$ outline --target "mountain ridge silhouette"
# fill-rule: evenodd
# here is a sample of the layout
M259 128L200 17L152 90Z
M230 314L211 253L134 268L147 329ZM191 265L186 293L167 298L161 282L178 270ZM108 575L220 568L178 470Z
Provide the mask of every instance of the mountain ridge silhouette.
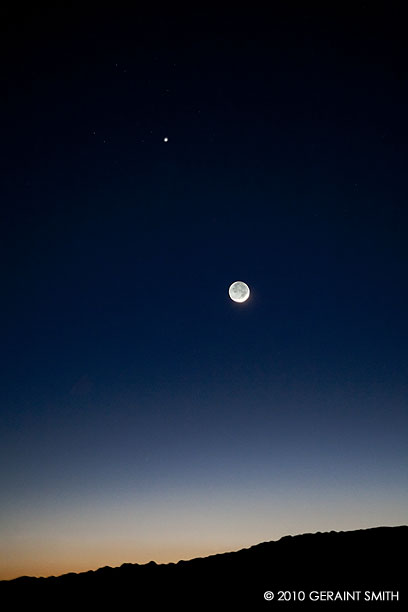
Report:
M163 564L152 561L146 564L125 563L117 567L104 566L96 570L45 577L22 577L0 582L0 595L12 596L14 602L46 605L55 606L56 601L84 606L109 604L119 609L132 599L145 610L177 603L178 609L194 609L198 604L206 609L232 609L236 607L252 610L269 608L278 610L335 609L396 609L407 604L406 570L401 560L408 544L408 525L391 527L385 526L349 531L319 532L285 536L276 541L262 542L241 550ZM273 599L265 599L264 593L271 593Z

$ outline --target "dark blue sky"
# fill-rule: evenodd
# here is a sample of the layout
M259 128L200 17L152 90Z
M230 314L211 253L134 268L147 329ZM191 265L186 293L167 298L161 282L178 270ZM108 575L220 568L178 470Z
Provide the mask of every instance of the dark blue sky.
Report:
M402 22L397 11L356 1L354 9L290 8L268 16L257 12L134 12L119 7L79 13L62 4L56 9L34 8L22 16L3 9L1 212L2 364L1 405L1 577L75 571L126 562L167 561L236 549L291 533L331 529L348 529L406 522L408 333L407 318L407 76ZM244 280L251 288L250 301L240 305L230 301L227 288L235 280Z

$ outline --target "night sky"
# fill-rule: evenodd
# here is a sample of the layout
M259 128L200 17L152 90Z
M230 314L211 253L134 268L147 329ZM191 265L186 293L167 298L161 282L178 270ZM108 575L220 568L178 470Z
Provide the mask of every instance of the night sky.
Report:
M243 548L290 534L407 523L408 393L407 189L408 91L404 21L393 3L355 2L340 9L285 2L269 14L252 4L245 9L210 8L131 10L117 3L92 10L59 1L56 7L1 8L1 90L0 263L1 267L0 504L0 578L82 571L127 562L168 562ZM252 291L248 302L232 303L227 288L235 280L245 281Z

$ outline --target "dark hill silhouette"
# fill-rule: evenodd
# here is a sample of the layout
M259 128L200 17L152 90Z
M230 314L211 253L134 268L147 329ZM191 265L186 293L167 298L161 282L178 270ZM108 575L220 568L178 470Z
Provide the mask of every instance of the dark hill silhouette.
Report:
M207 610L326 610L392 610L407 609L407 585L406 554L408 539L408 526L380 527L358 531L318 533L284 537L277 541L268 542L235 552L161 565L151 562L145 565L125 564L117 568L104 567L96 571L45 578L20 577L14 580L0 582L0 602L10 596L14 609L34 608L58 610L66 604L76 610L96 610L100 606L104 609L121 610L194 610L203 608ZM264 591L273 591L274 597L271 602L264 599ZM304 591L304 601L294 601L293 591L302 599ZM286 592L279 601L279 591ZM372 601L373 594L382 600Z

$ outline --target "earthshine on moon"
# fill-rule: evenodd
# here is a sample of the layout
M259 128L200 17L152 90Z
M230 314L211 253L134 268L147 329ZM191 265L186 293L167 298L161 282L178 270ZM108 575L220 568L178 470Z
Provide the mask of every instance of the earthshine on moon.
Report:
M245 301L249 298L250 292L249 288L247 284L241 281L234 281L229 288L229 295L232 300L236 302L241 303Z

